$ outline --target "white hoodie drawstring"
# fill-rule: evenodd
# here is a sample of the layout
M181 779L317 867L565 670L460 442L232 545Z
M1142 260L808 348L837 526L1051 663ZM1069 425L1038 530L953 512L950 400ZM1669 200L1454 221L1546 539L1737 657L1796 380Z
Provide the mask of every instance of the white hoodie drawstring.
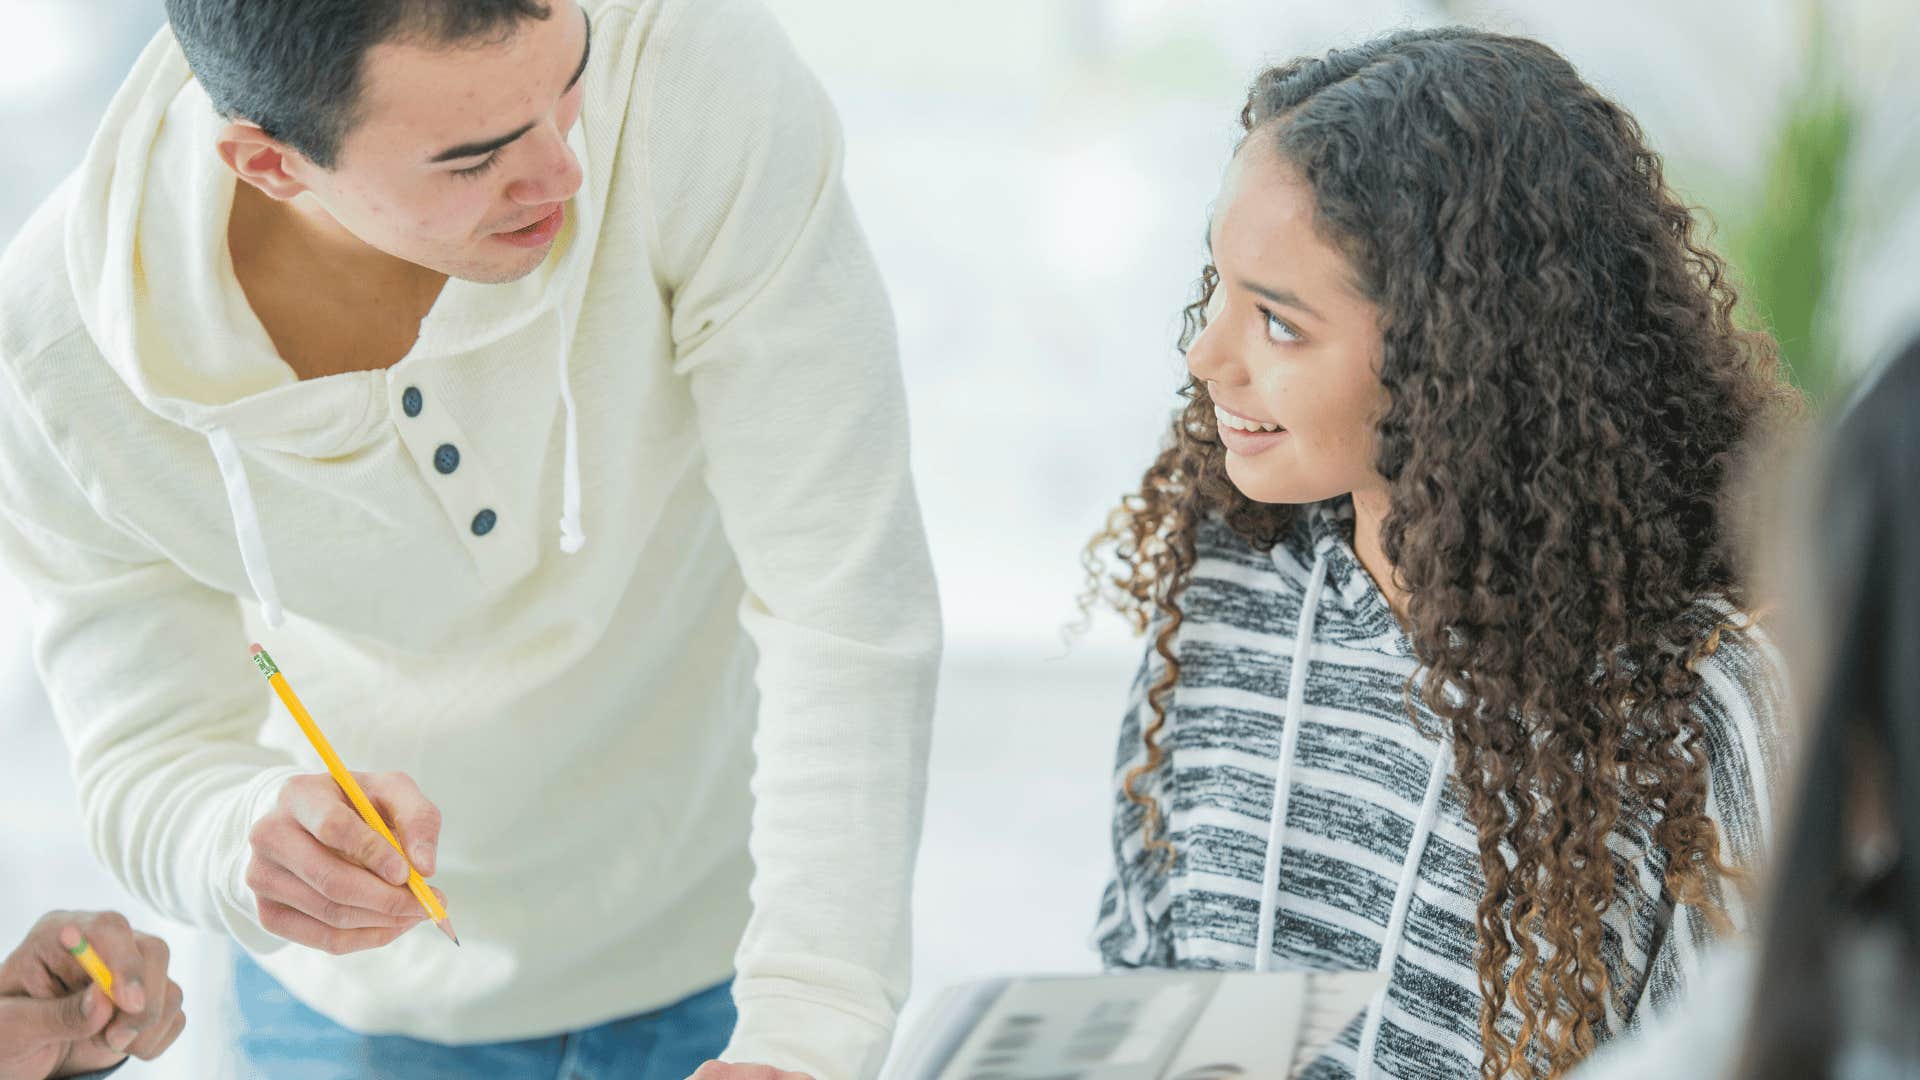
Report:
M1297 641L1290 672L1289 689L1274 788L1274 796L1267 846L1254 963L1255 972L1269 971L1273 944L1283 836L1290 789L1290 775L1301 724L1306 679L1317 611L1328 568L1325 556L1316 559L1297 623Z
M283 624L284 618L256 507L241 457L232 436L223 428L216 427L206 434L226 489L237 542L246 574L268 625L277 629Z
M1290 791L1290 777L1303 720L1304 695L1316 618L1328 568L1325 555L1315 561L1298 622L1296 646L1292 662L1265 861L1254 963L1255 972L1268 972L1271 968L1286 815ZM1438 816L1440 800L1452 765L1451 745L1443 739L1435 754L1420 810L1402 869L1382 946L1378 970L1390 978L1404 939L1406 923L1422 859ZM1358 1080L1369 1080L1373 1074L1373 1060L1388 990L1385 986L1375 994L1369 1006L1360 1041Z
M560 313L560 344L558 364L559 385L565 415L564 422L563 513L560 522L562 551L568 554L576 553L584 546L585 538L582 523L582 503L576 406L569 379L571 335L563 309Z
M256 506L238 447L227 429L216 427L205 433L223 479L244 569L269 627L281 628L284 617ZM560 346L558 356L559 387L564 410L563 514L560 522L562 551L572 555L584 546L577 408L569 381L571 334L564 309L559 312Z
M1406 924L1420 865L1438 815L1440 799L1452 765L1451 744L1443 739L1434 758L1420 812L1403 867L1380 956L1378 970L1390 980L1404 940ZM1375 995L1369 1007L1359 1043L1357 1080L1371 1080L1377 1040L1389 989L1384 985Z
M225 486L237 542L246 574L268 625L276 630L284 624L284 616L259 518L258 511L238 448L230 433L223 428L214 428L206 434ZM581 525L581 490L576 408L568 382L567 335L563 328L560 367L560 384L565 413L565 448L560 548L569 555L578 552L586 541Z

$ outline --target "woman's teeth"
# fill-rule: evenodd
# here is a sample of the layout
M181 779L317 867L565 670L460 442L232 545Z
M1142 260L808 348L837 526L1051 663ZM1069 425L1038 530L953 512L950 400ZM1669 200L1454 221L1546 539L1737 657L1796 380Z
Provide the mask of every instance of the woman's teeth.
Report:
M1215 411L1218 425L1252 433L1273 432L1282 429L1277 423L1259 423L1241 418L1217 406Z

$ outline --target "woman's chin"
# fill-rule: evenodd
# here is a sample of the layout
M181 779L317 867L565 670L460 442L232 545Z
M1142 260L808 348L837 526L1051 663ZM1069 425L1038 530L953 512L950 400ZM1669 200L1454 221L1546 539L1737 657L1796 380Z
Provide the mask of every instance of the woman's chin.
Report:
M1313 483L1310 478L1303 478L1294 470L1278 466L1277 462L1269 462L1246 458L1230 452L1226 458L1226 472L1232 484L1243 496L1258 503L1281 505L1304 505L1324 501L1345 493L1345 489L1322 483Z

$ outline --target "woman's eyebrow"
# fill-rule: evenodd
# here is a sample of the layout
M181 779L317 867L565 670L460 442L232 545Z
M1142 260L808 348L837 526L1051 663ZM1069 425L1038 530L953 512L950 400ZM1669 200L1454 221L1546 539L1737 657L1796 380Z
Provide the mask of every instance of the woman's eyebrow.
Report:
M1314 308L1306 303L1294 292L1284 289L1276 289L1236 278L1236 284L1263 297L1275 305L1288 307L1324 321L1324 317Z

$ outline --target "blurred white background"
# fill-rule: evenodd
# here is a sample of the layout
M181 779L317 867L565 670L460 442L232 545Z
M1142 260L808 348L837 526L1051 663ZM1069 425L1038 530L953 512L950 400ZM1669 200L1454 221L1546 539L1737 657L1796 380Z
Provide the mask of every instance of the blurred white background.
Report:
M1377 0L975 0L962 4L881 0L770 0L838 102L847 132L849 182L897 306L913 418L915 463L950 629L916 902L916 1000L957 979L1013 971L1093 969L1086 939L1104 873L1107 782L1115 729L1139 646L1109 617L1069 653L1059 631L1076 617L1080 547L1157 449L1182 372L1171 343L1203 251L1200 241L1247 81L1262 63L1355 41L1394 27L1463 20L1545 38L1641 118L1683 189L1733 230L1766 226L1771 176L1786 118L1808 84L1812 18L1828 19L1841 86L1858 111L1842 196L1851 216L1831 231L1834 287L1818 303L1814 322L1847 356L1864 357L1891 335L1896 312L1916 310L1910 255L1920 254L1920 137L1914 129L1920 82L1896 57L1920 55L1910 0L1846 0L1818 10L1802 0L1450 3ZM219 1076L226 974L220 939L159 920L94 865L82 842L63 748L31 669L24 595L0 576L0 951L47 908L118 908L172 940L192 1019L181 1045L155 1065L127 1067L127 1078ZM158 0L0 0L0 244L80 157L100 110L162 17Z

